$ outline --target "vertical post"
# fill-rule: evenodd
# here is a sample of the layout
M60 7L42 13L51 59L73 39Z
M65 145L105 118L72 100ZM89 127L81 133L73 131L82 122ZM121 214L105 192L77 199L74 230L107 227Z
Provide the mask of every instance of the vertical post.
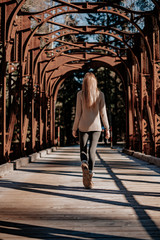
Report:
M49 97L45 96L45 140L46 146L48 143L48 98Z
M22 70L23 54L23 35L20 31L19 36L20 41L19 44L21 45L20 54L20 74L19 79L20 83L19 87L20 85L20 147L21 153L23 156L24 150L24 143L22 142L23 136L23 119L24 121L23 114L24 114L23 103L24 99L22 98L24 97L23 94L23 85ZM18 51L16 48L16 52ZM16 47L18 48L17 44Z
M126 113L126 148L129 148L129 115L128 117L129 113L128 115L129 111L129 106L128 97L127 93L128 95L128 91L126 91L125 98Z
M131 97L132 107L132 116L133 120L132 118L133 130L133 135L132 139L133 143L133 148L135 151L135 123L134 119L135 113L135 78L134 80L135 75L134 75L135 73L134 64L132 64L132 89L131 93L132 99Z
M53 104L53 145L55 146L56 145L55 138L55 112L56 102L54 99Z
M33 71L33 61L34 57L33 55L33 51L30 51L30 65L29 65L31 77L31 148L33 153L35 149L35 139L34 134L35 128L34 130L35 126L34 111L34 86Z
M141 132L142 140L141 138L142 143L140 144L142 144L141 149L142 149L142 153L144 153L144 125L143 112L144 102L143 97L144 93L143 95L144 88L144 84L143 79L144 81L143 76L143 52L141 52L141 74L140 76L141 80L140 78L141 86L141 92L140 90L141 98Z
M160 42L159 37L159 28L156 26L155 25L153 32L153 82L152 80L153 85L152 92L152 108L154 127L154 152L155 156L159 157L160 155L159 151L160 147L159 138L160 140L159 131L160 127L159 126L159 121L160 119L158 111L156 109L156 103L158 107L158 95L159 95L157 90L158 90L160 86L159 79L160 75L159 74L160 67L158 64L157 59L158 61L160 57L159 52L160 45L159 47Z
M46 123L45 114L45 94L43 90L42 94L41 103L42 105L41 110L42 108L41 115L41 119L40 120L42 124L43 128L42 135L41 133L42 138L42 142L41 146L42 148L42 144L44 146L46 142L45 139L45 132L46 134L45 129L45 121Z
M34 153L35 145L34 130L35 125L34 112L34 95L33 82L33 78L32 80L32 87L31 102L31 136L32 146L32 150Z
M60 107L59 109L59 120L58 133L58 146L60 146Z
M2 149L3 153L3 159L5 159L6 155L6 148L5 150L6 144L6 78L5 74L3 78L3 82L2 89L3 87L2 96L2 117L3 121L2 126L2 145L3 151Z
M42 130L43 132L42 123L42 100L41 102L42 96L41 88L41 84L40 82L40 86L39 99L39 142L40 148L41 150L42 140Z
M117 92L117 76L116 74L114 80L115 78L115 114L118 114L117 113L117 98L118 100L117 94L118 90ZM114 144L117 144L117 122L115 120L115 115L114 116L114 128L116 128L116 131L114 131Z
M131 88L129 84L128 89L128 106L129 114L128 112L129 120L129 149L132 149L133 147L133 120L132 105L131 92Z
M24 153L24 143L22 142L23 136L23 124L24 116L23 118L24 113L23 108L23 91L22 78L20 78L21 83L20 84L20 143L21 155L25 154Z
M58 126L58 145L60 148L60 126Z
M156 80L157 82L156 75L156 63L155 46L156 42L155 44L155 30L153 33L153 73L152 88L152 110L154 125L154 137L153 135L154 143L154 150L155 156L157 151L156 150L157 136L158 132L157 131L157 126L156 115L155 111L156 99Z
M55 137L55 132L54 134L55 130L55 103L53 95L51 97L50 115L51 120L50 123L50 141L52 146L54 145Z
M2 46L3 50L2 57L2 158L3 160L1 161L4 161L6 157L6 63L7 65L6 60L6 14L7 8L6 10L6 5L2 5L2 13L1 15L3 23L2 28L3 28L2 43L3 41Z
M30 51L30 65L31 81L31 89L32 93L31 98L31 134L32 138L31 136L32 144L32 152L35 152L36 150L36 134L37 126L37 122L35 118L35 99L36 93L37 89L36 91L35 80L35 75L33 73L34 57L34 50L32 51ZM32 43L31 43L34 48L34 43L32 40Z

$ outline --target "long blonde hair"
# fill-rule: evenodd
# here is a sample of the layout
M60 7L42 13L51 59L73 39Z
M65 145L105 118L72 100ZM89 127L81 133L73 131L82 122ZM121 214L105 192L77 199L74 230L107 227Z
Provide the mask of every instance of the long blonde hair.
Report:
M86 107L90 108L94 108L96 104L97 99L99 95L99 91L97 87L97 80L94 74L90 72L89 72L87 73L86 73L83 80L82 89L84 95L84 99Z

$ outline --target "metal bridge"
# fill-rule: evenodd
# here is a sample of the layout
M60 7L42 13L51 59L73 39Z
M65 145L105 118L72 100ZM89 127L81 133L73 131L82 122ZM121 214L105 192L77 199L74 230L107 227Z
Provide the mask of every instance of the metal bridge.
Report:
M52 8L46 9L39 12L29 12L23 11L23 5L26 0L21 1L15 0L0 0L0 27L1 31L0 40L0 112L1 116L0 121L0 143L1 163L5 162L18 156L22 156L55 145L55 108L58 92L60 87L67 77L80 70L86 70L91 67L106 66L114 70L118 75L122 81L125 94L126 108L126 148L138 151L155 156L160 156L160 45L159 30L160 8L159 1L152 0L154 6L153 10L147 11L135 11L113 3L109 1L95 2L83 2L56 0ZM116 16L117 21L114 26L110 25L73 26L65 25L55 21L56 17L73 13L79 14L88 13L104 13ZM79 41L73 42L65 41L65 36L80 35L94 35L99 34L112 37L112 43L85 42ZM43 33L38 30L46 24L50 24L59 27L55 30L51 28L50 31ZM131 30L123 29L120 26L123 21L127 25L132 26ZM59 42L58 46L53 44Z
M0 0L0 156L0 165L12 164L12 160L25 157L47 148L56 147L55 124L55 116L57 96L63 82L75 72L86 71L91 68L95 68L103 66L112 69L122 81L125 94L126 116L126 151L136 151L143 154L150 155L157 160L160 155L160 6L159 0L152 0L154 7L149 11L136 11L114 3L110 1L95 2L85 1L71 1L55 0L55 5L40 12L30 12L24 11L23 6L26 0ZM158 167L142 161L118 151L102 146L98 146L94 180L94 188L90 190L83 189L78 146L59 148L55 151L39 157L33 162L4 176L0 180L0 239L90 239L126 239L160 240L160 171ZM71 26L56 21L56 17L68 14L85 14L88 13L103 13L116 17L115 25L106 25ZM101 42L67 41L65 36L93 35L97 34L113 37L110 43ZM46 24L56 26L43 33L39 30ZM132 28L120 28L122 22Z

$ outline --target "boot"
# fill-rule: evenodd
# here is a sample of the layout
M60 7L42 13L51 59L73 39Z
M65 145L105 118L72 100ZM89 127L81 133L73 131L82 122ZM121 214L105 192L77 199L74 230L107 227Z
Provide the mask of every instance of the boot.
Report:
M89 182L89 171L88 164L86 162L82 162L81 166L83 174L83 184L85 188L88 188Z
M88 178L88 187L86 188L91 189L93 188L93 183L92 179L93 177L93 173L89 173Z

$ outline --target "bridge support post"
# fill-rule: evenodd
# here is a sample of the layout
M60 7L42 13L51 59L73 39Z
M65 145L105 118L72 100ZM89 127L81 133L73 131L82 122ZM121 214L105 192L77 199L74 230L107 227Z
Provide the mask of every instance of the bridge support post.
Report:
M153 86L152 96L153 102L152 106L152 110L154 121L154 150L155 156L160 157L160 64L159 66L160 60L160 41L159 32L159 28L156 24L154 27L153 38L153 78L152 82Z
M143 52L141 52L141 70L140 77L141 89L140 93L141 97L141 137L142 135L141 141L142 147L141 145L142 153L144 153L144 126L143 111L143 105L144 107L143 100L144 85L143 70Z
M54 146L55 138L55 104L53 95L51 95L50 110L50 141L52 146Z
M132 100L131 91L131 87L129 84L128 89L128 109L129 113L128 111L129 121L129 127L128 125L129 129L129 149L132 149L133 147L133 119L132 104Z
M43 109L42 102L43 94L41 89L41 85L40 84L40 88L39 101L39 139L40 149L42 149L43 139L43 133L44 125L42 117L42 107Z
M2 123L1 128L2 126L2 149L1 153L2 153L1 159L1 163L5 162L6 160L7 155L6 148L6 69L7 65L6 58L6 32L7 14L7 8L5 4L3 5L2 5L0 9L1 11L1 29L3 29L3 31L1 31L2 51L1 68L1 74L0 74L2 85L1 84L2 88Z

